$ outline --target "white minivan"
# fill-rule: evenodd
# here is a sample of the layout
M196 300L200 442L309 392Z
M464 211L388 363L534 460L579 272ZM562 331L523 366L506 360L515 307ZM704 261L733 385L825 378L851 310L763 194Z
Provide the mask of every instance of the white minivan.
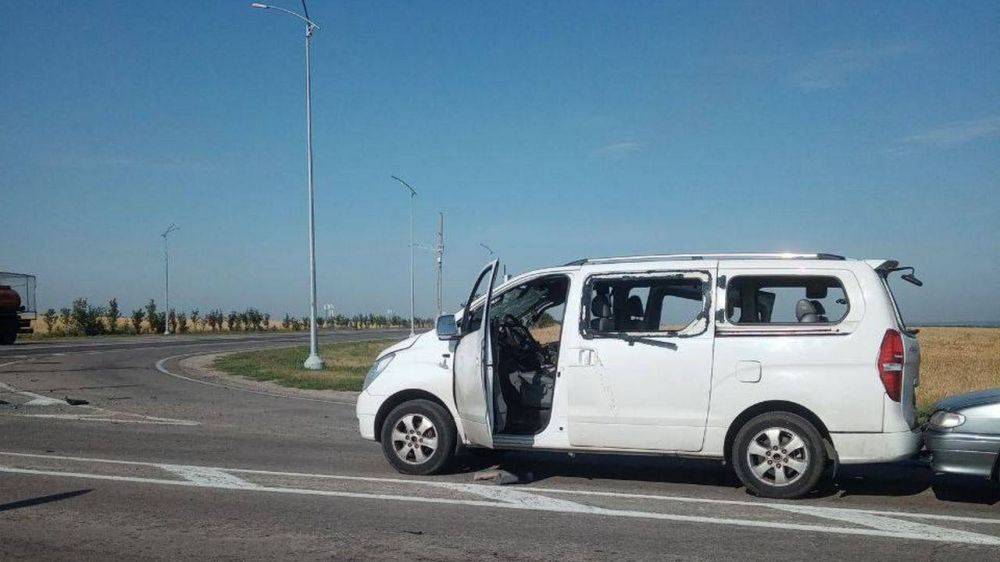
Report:
M438 317L436 330L397 343L380 354L368 374L356 405L360 431L365 438L379 441L389 462L403 474L429 474L443 470L461 447L582 452L658 454L724 459L753 494L790 499L812 491L830 463L852 464L894 461L916 455L921 442L914 409L920 354L915 332L905 326L888 285L891 272L919 286L912 269L892 260L854 260L831 254L675 254L577 260L563 266L529 272L497 284L497 261L484 267L460 313Z

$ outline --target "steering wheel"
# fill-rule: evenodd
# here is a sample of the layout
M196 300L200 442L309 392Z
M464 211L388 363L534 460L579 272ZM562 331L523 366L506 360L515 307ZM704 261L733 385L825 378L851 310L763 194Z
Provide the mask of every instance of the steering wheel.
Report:
M503 317L499 327L500 335L508 345L515 361L520 367L526 370L535 370L539 368L541 363L540 358L543 353L542 347L531 335L529 331L520 320L508 313Z

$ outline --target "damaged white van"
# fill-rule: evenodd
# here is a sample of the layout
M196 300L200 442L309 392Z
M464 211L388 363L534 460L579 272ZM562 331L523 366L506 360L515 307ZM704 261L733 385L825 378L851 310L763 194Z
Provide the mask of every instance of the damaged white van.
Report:
M722 459L731 464L750 492L767 497L794 498L812 491L830 463L893 462L916 454L921 443L914 410L920 355L915 332L905 327L888 284L892 272L919 286L913 271L891 260L853 260L832 254L774 254L676 254L578 260L564 266L528 272L497 285L497 261L483 268L462 311L438 318L436 330L402 341L381 353L369 372L356 406L360 432L365 438L380 441L389 462L403 474L430 474L444 469L460 447L611 453L661 454Z

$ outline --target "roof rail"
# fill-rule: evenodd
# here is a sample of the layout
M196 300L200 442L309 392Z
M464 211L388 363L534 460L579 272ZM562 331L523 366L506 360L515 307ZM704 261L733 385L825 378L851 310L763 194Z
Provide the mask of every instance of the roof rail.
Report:
M773 253L713 253L691 254L661 254L579 259L565 264L567 266L574 266L588 264L597 264L639 262L669 260L699 260L708 259L731 260L779 260L783 259L794 260L798 259L823 260L836 260L841 261L847 259L843 256L830 253L806 253L777 252Z

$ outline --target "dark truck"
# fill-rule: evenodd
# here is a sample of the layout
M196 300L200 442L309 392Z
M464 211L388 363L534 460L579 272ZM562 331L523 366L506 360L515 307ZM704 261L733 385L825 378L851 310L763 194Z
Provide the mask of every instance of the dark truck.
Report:
M35 297L36 276L23 274L4 272L0 272L0 345L9 345L14 343L19 333L32 333L31 321L36 318Z

